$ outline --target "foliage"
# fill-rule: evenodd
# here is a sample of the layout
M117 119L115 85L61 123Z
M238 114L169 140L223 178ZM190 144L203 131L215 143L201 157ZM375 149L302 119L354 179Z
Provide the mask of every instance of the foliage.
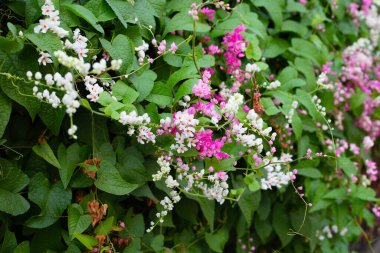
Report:
M134 0L5 0L0 3L1 22L0 29L0 169L0 252L270 252L350 252L350 245L363 236L371 247L365 228L374 226L380 211L375 184L378 180L376 143L380 132L380 60L378 50L380 30L379 1L259 0L244 1Z

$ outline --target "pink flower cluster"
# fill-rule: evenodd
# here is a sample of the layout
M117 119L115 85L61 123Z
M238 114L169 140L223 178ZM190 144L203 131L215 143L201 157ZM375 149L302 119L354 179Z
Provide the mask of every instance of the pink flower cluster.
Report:
M206 6L205 8L203 8L200 10L202 14L204 14L209 20L213 20L214 18L214 16L215 10L207 8Z
M210 84L211 73L207 70L205 70L202 75L202 79L199 79L197 84L193 86L192 91L194 95L200 98L204 98L209 99L211 95L211 88L209 84Z
M376 163L372 161L368 160L367 161L366 159L365 164L367 168L366 173L369 177L371 181L377 181L378 173L378 171Z
M224 38L222 43L225 47L225 51L224 56L226 60L227 70L227 74L231 74L235 71L241 72L240 66L242 64L240 59L244 57L245 56L244 52L245 52L248 45L248 44L245 40L243 35L241 33L245 31L246 27L245 26L241 24L231 33L228 32Z
M195 138L197 141L195 148L198 150L201 157L215 157L218 159L224 159L229 157L230 156L226 153L222 152L221 149L224 145L225 141L225 137L221 139L216 139L214 140L212 139L213 131L209 129L205 129L207 130L200 130L199 132L195 133Z

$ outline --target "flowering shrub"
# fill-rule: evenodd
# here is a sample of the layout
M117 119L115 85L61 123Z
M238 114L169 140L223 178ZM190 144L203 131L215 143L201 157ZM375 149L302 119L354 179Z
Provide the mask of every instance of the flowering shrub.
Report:
M3 1L0 46L0 128L1 144L0 197L2 252L267 252L274 250L285 252L350 252L352 243L362 239L371 247L371 231L380 215L376 184L378 178L376 142L380 134L380 56L378 52L380 30L379 1L324 1L266 0L239 1L91 0L82 1L64 0L25 1Z

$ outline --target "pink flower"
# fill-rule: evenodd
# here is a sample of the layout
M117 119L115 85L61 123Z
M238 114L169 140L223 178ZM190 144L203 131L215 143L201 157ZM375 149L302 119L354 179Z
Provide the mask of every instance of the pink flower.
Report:
M229 155L221 151L221 149L224 145L224 140L220 139L217 139L213 140L212 137L213 132L209 129L205 130L200 130L199 132L195 133L195 138L197 142L195 147L199 152L200 157L215 157L218 159L224 159L229 157Z
M159 55L163 54L166 50L166 40L165 40L161 41L161 42L158 47L158 53Z
M169 52L170 51L173 55L177 50L178 48L176 44L173 42L170 46Z
M307 4L307 0L299 0L299 3L305 5Z
M214 18L214 16L215 10L210 9L206 7L204 8L203 8L200 10L202 14L207 15L209 20L213 20Z

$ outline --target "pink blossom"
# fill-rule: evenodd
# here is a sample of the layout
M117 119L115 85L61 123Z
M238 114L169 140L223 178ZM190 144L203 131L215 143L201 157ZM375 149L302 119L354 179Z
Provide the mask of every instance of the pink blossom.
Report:
M170 46L170 47L169 51L174 54L177 50L178 49L177 45L173 42L172 43Z
M214 18L214 16L215 10L210 9L206 7L204 8L203 8L200 10L202 14L203 14L207 16L209 20L213 20Z

